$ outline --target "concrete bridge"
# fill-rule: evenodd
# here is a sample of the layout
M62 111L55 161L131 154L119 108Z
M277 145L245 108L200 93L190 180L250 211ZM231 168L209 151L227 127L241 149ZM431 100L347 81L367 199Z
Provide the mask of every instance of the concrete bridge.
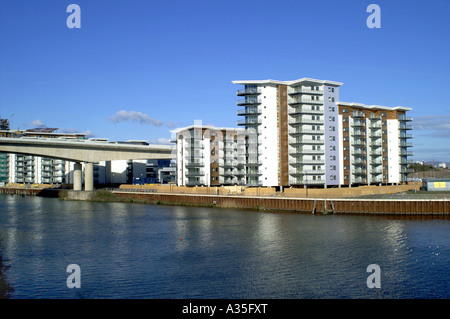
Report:
M75 162L73 178L74 178L74 190L82 190L82 175L81 162L85 162L85 191L91 191L94 189L93 184L93 163L102 161L142 159L172 159L172 146L164 145L140 145L112 143L73 139L69 140L50 138L25 138L0 138L0 152L38 156L66 160Z

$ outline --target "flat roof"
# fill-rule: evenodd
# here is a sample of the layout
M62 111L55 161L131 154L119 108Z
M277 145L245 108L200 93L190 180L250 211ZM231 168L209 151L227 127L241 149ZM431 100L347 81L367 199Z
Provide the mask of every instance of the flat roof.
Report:
M337 101L339 102L336 102L338 106L340 105L345 106L359 108L373 110L387 110L391 111L395 110L406 111L410 111L413 109L411 108L401 106L391 107L376 105L366 105L361 103L357 103L351 102L352 103Z
M269 84L288 85L292 85L304 82L311 82L321 84L326 84L330 85L339 86L343 85L343 83L334 81L324 80L315 79L309 78L302 78L297 80L289 81L281 81L269 79L263 80L244 80L232 81L233 84Z
M245 129L244 128L232 127L218 127L211 125L203 125L193 124L195 125L185 126L187 127L177 128L176 129L169 131L172 133L177 133L188 130L195 129L208 129L212 130L231 131L245 131Z

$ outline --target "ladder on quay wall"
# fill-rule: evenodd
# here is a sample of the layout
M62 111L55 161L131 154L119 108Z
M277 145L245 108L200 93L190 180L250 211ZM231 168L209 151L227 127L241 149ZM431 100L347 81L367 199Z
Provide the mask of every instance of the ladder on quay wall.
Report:
M324 202L322 214L324 215L328 215L330 212L330 211L327 210L327 201L325 198ZM317 200L314 200L314 206L313 204L312 214L315 214L316 212L316 206ZM334 202L330 201L331 205L331 212L332 214L335 214Z

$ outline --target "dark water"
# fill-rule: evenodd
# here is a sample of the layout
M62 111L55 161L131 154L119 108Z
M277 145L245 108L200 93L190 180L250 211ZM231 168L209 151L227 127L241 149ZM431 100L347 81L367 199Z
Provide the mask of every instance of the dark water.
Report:
M0 252L9 268L6 272L8 282L15 288L11 298L279 298L287 299L300 298L450 298L450 219L394 218L370 216L316 216L308 214L274 213L206 208L155 206L137 204L70 202L38 197L23 197L0 195L0 234L2 241ZM68 289L66 282L68 275L66 269L69 264L78 264L81 270L81 288ZM381 289L368 289L366 280L369 274L366 267L371 264L378 264L381 270Z

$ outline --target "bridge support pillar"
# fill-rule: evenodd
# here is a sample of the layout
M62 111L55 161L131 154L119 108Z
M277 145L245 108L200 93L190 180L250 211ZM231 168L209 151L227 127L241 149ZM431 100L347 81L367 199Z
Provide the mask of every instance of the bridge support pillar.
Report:
M73 179L73 189L76 191L81 191L82 189L82 167L81 163L77 162L74 166Z
M85 174L84 178L85 182L85 191L93 191L94 189L93 167L93 163L88 163L90 162L86 163L85 164Z

